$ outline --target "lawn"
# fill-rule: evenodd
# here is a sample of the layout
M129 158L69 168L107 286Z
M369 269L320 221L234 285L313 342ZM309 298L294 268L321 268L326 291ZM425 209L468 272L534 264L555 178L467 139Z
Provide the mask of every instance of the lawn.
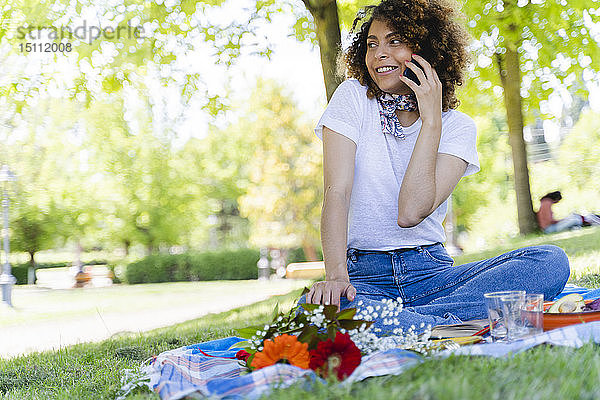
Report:
M214 304L213 299L218 296L227 296L239 299L250 292L263 289L265 293L281 294L300 287L308 281L280 281L258 282L254 280L231 281L176 282L134 285L116 285L108 287L52 290L30 286L14 286L12 300L15 309L0 308L0 328L21 323L42 322L52 320L72 320L98 314L109 316L178 308L192 308L197 305L197 315L202 315L202 308L222 311L227 308ZM237 304L249 304L254 301L245 301Z
M453 357L443 360L429 360L398 376L373 378L348 388L340 388L331 384L315 386L312 392L296 387L274 392L270 397L276 399L354 399L359 398L378 399L592 399L600 397L600 350L592 344L577 350L564 348L540 347L517 355L508 359L495 359L480 357ZM0 391L5 399L114 399L121 385L120 381L124 370L138 367L143 360L167 349L233 335L235 328L267 321L276 303L288 308L299 293L295 292L221 314L208 315L193 321L137 335L123 335L95 344L82 344L59 351L26 356L10 360L0 361ZM457 261L462 262L494 255L509 249L531 244L549 243L558 244L566 250L572 263L576 282L594 287L598 286L600 235L600 229L587 229L576 232L515 240L505 247L480 253L461 256ZM152 393L138 390L129 399L153 399L158 397Z

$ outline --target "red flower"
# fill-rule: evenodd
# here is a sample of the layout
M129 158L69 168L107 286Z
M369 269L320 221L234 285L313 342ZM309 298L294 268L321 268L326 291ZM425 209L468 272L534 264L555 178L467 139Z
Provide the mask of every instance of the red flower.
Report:
M236 353L235 358L239 360L246 361L252 355L246 351L242 349L243 350L240 350Z
M316 371L322 376L326 378L330 372L337 374L337 379L342 380L351 374L361 362L361 355L360 351L353 342L348 334L343 334L337 332L334 342L330 339L319 342L316 349L310 351L310 368Z

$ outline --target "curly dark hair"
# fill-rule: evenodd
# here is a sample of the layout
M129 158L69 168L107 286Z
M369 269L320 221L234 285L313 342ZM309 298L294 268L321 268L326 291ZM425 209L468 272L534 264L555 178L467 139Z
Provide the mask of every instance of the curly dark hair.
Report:
M442 108L445 112L450 108L456 108L459 103L455 93L456 86L463 84L465 68L469 60L468 46L469 36L465 28L457 21L458 13L453 5L444 0L385 0L376 6L368 6L359 11L351 32L353 36L351 44L341 57L346 69L346 77L355 78L363 85L368 87L367 94L369 98L380 97L383 93L370 76L365 61L367 47L366 40L371 23L375 20L385 23L391 29L398 32L402 40L410 47L413 52L420 55L428 61L437 72L443 87ZM358 22L365 20L369 13L369 18L363 22L358 31L354 32Z

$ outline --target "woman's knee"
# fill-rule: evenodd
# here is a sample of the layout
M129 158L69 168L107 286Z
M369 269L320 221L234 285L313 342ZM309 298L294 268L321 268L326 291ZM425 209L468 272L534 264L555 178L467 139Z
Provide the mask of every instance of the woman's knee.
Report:
M562 291L570 276L570 268L568 258L564 250L557 246L551 245L541 245L536 247L538 250L539 263L541 270L540 271L545 278L541 280L543 284L541 288L546 300L551 300Z
M568 281L570 274L570 269L568 256L562 248L554 245L542 245L538 246L544 255L543 262L545 264L547 272L553 275L556 279L564 284Z

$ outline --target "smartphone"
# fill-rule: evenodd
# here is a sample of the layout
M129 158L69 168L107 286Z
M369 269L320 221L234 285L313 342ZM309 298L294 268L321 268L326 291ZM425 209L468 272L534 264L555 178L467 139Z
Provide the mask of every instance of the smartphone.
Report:
M403 75L418 84L420 84L420 82L416 74L408 67L406 67L403 73ZM422 70L424 71L423 67L413 58L411 61L413 63Z

